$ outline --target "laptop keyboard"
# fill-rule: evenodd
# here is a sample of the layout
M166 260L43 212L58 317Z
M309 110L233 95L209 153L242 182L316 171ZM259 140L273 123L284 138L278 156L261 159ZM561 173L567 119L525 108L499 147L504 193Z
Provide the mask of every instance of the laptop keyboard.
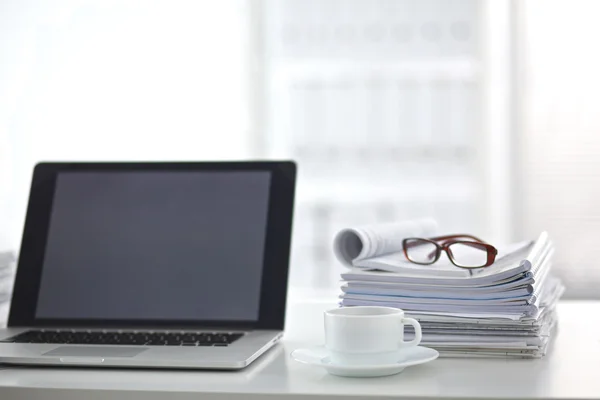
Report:
M161 346L227 346L244 335L241 333L230 333L184 332L163 332L111 331L69 330L29 330L5 341L19 343L77 344L126 345Z

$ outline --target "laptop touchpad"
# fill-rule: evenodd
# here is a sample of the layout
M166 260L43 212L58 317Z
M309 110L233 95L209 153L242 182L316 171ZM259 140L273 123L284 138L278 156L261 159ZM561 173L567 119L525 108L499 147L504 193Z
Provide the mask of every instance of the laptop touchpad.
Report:
M104 346L100 347L84 346L61 346L42 354L48 356L73 357L133 357L144 351L148 350L147 348L125 347L120 346L116 347Z

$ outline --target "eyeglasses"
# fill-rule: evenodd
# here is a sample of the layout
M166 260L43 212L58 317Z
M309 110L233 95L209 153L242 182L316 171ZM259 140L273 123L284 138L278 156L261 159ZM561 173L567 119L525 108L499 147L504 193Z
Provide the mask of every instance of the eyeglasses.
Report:
M487 267L493 264L498 252L495 247L471 235L461 234L427 238L407 238L403 240L403 251L407 260L415 264L428 265L432 264L439 260L442 251L445 251L453 265L461 268L474 269Z

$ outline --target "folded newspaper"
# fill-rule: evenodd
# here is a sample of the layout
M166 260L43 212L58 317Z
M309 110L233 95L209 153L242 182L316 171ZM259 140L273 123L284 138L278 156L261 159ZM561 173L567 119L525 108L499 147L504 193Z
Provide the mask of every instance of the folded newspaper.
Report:
M502 273L502 277L507 275L507 271L512 268L521 272L528 272L532 264L527 262L526 256L533 250L534 242L530 241L521 242L499 247L495 262L492 267L472 270L458 268L446 258L442 257L432 266L425 266L409 262L405 257L402 250L402 240L407 237L415 237L428 238L436 235L437 225L434 220L427 219L396 223L382 224L357 228L345 229L339 232L334 239L334 253L340 262L349 267L354 267L364 270L374 270L398 273L409 276L430 276L440 278L471 278L475 276L482 277L478 281L491 281L483 277L490 277ZM544 244L538 240L538 247L535 254L539 253Z
M546 353L556 322L555 306L564 291L562 283L551 275L554 248L548 234L544 231L534 240L502 246L494 245L499 251L495 262L490 266L472 271L456 267L442 256L435 264L423 266L407 261L402 250L402 240L407 237L427 238L442 235L433 219L418 220L345 229L339 232L334 239L334 252L339 261L349 269L342 274L340 302L341 306L375 305L401 308L421 322L423 330L423 345L438 349L443 356L466 357L541 357Z

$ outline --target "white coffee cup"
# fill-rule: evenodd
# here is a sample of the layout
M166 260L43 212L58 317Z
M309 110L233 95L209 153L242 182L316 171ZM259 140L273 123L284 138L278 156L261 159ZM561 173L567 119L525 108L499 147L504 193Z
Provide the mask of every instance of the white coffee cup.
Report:
M416 346L421 342L422 336L420 323L414 319L404 317L404 310L389 307L369 306L335 308L325 312L325 342L332 362L342 364L390 364L398 362L402 357L402 351L410 347ZM411 325L415 328L415 338L407 343L403 341L405 323Z

